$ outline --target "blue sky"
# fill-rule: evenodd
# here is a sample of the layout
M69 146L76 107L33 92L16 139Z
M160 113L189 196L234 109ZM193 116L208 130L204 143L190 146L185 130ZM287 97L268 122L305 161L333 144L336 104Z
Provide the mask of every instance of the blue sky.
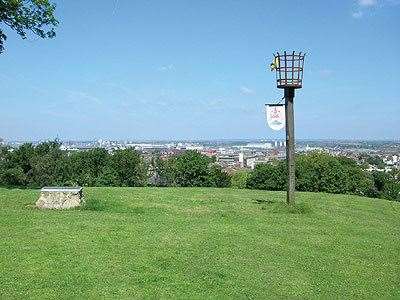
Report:
M22 41L15 33L9 31L5 54L0 54L0 137L8 139L39 139L59 137L63 139L177 139L284 138L284 132L273 132L267 127L264 112L264 104L282 98L282 91L275 88L274 75L267 69L273 52L279 50L301 50L307 52L303 89L296 93L295 105L296 137L302 139L330 139L334 138L367 139L400 139L400 0L254 1L172 1L88 0L84 1L57 1L57 15L60 21L56 39L40 40L34 37Z

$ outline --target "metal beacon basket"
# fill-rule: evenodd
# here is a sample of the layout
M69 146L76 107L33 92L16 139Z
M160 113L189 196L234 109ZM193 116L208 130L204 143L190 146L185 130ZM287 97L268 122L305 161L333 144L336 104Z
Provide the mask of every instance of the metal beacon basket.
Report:
M278 52L273 54L274 56L274 68L276 72L276 77L277 87L283 89L289 88L290 89L297 89L302 88L303 72L305 53L300 52L296 54L295 51L288 54L285 50L282 55Z

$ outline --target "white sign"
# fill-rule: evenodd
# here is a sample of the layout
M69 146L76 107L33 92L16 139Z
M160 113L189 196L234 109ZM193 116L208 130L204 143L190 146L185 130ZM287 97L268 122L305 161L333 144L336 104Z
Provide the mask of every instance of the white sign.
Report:
M285 109L284 105L266 105L266 109L267 121L270 128L277 131L283 129L285 126Z

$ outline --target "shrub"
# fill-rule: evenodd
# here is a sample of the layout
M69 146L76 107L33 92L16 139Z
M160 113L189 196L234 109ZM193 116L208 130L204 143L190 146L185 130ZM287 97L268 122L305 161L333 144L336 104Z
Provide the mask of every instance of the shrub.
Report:
M312 152L312 153L300 155L296 158L296 188L301 191L323 192L334 193L348 193L362 195L366 196L370 194L374 187L372 177L359 166L354 160L344 157L337 157L321 152Z
M373 171L372 175L374 182L374 192L371 196L382 198L395 201L400 201L400 181L398 175L398 171L393 171L388 173L377 171Z
M2 173L0 184L27 187L38 187L46 185L54 185L63 182L66 178L63 164L62 163L67 155L59 149L60 144L57 142L46 142L35 147L31 144L25 144L13 151L8 151L2 150L1 154L0 173Z
M107 178L109 181L110 177L114 185L119 186L142 186L146 184L147 178L147 167L144 162L142 158L138 152L132 149L126 149L124 150L117 150L110 156L107 167Z
M157 158L152 161L152 168L154 172L152 179L155 185L162 186L173 186L190 187L201 186L224 187L228 187L230 184L230 177L220 166L213 164L213 159L206 156L196 151L189 150L165 160Z
M60 150L60 144L56 141L43 143L36 146L25 144L13 151L5 147L0 147L0 186L37 187L48 185L121 186L142 186L147 184L150 170L151 174L151 184L159 186L203 186L245 188L271 190L286 190L286 161L278 161L257 165L253 171L239 171L230 176L210 158L196 151L188 151L164 160L157 157L151 160L150 167L146 165L141 155L133 149L117 150L110 154L104 149L98 148L75 153ZM338 156L333 156L323 152L313 152L296 156L296 189L302 191L356 194L366 196L383 198L400 202L400 171L367 173L356 161L349 158Z
M369 196L374 189L374 183L371 175L362 169L354 160L344 157L337 157L321 152L313 152L296 156L296 189L300 191L358 194L358 195ZM247 187L255 189L278 190L285 190L287 181L286 174L286 161L281 161L258 165L250 174L247 180Z
M176 168L175 164L176 158L174 157L164 160L159 157L155 157L151 162L151 166L152 172L150 180L150 184L157 186L176 186L175 180Z
M298 156L296 160L296 178L297 176L296 188L301 191L326 192L334 193L347 192L349 183L347 181L346 175L342 170L339 160L332 156L321 152L314 152L316 153L307 154Z
M26 186L26 176L21 167L15 167L13 168L0 170L0 181L1 185L8 187L18 186L23 187L21 186Z
M276 162L274 163L260 164L256 166L254 170L251 172L247 181L247 187L252 189L273 190L284 190L286 187L286 170L284 162Z
M32 186L40 187L52 185L63 185L65 181L67 181L69 176L68 171L66 159L66 153L59 149L60 144L56 142L49 142L38 145L35 149L35 155L31 158L32 170L32 182L29 184Z
M229 174L224 171L223 171L221 167L217 165L212 165L209 167L208 184L206 185L213 187L228 187L230 186L231 178Z
M77 152L71 154L69 158L69 163L70 175L79 185L90 186L98 185L100 181L102 182L112 183L104 179L105 175L103 174L109 162L109 156L110 156L106 150L101 148L96 148L86 151Z
M231 177L231 187L240 189L244 189L247 187L247 183L250 175L250 172L245 170L238 170L240 171L236 171Z
M202 155L196 151L187 151L182 154L177 156L173 161L173 168L174 182L179 186L207 186L209 181L208 177L209 175L209 169L208 167L211 161L207 156Z
M396 201L400 201L400 183L391 181L386 184L385 185L384 189L383 189L381 197L385 199Z

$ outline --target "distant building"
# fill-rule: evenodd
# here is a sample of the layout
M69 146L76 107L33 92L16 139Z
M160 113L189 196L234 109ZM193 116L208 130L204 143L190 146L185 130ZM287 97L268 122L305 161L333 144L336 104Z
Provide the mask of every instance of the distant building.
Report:
M260 157L255 156L251 157L248 157L246 160L246 166L251 169L253 169L259 164L265 164L270 162L270 159L267 157Z
M209 157L213 157L217 155L217 151L214 149L208 149L200 151L200 153Z
M225 166L231 166L235 165L238 161L238 160L236 155L222 155L224 156L219 156L217 159L217 161L220 165Z
M245 167L245 158L244 153L243 151L239 153L239 161L240 165L242 168Z
M249 143L246 145L242 147L244 148L261 149L270 149L272 148L272 144L270 143Z
M200 151L204 149L204 147L200 145L189 144L186 146L186 150L195 150Z
M246 160L246 166L250 168L250 169L254 169L255 167L256 162L255 164L257 158L255 157L248 157Z

